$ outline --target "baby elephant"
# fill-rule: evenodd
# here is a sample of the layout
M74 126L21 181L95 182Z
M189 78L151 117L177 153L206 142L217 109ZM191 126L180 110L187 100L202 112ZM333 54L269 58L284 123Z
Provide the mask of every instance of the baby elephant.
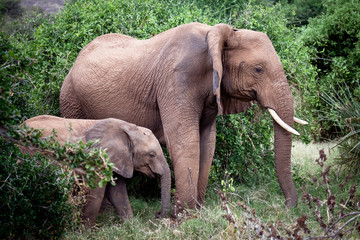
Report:
M116 185L107 184L107 186L90 190L90 194L86 196L87 201L83 209L83 217L87 226L93 226L100 209L103 200L105 196L115 208L117 213L124 219L128 218L132 216L132 211L130 206L124 178L132 178L134 170L141 172L148 176L153 177L155 173L161 176L161 208L160 217L167 217L169 212L170 204L171 177L169 167L164 156L160 145L157 139L149 129L137 126L121 120L112 118L100 120L70 119L61 118L47 115L43 115L26 120L25 124L30 127L38 129L42 129L43 136L46 137L52 134L54 128L57 132L56 140L62 144L68 141L75 142L81 139L86 141L100 139L96 147L102 147L107 153L110 160L116 168L113 170L117 175Z

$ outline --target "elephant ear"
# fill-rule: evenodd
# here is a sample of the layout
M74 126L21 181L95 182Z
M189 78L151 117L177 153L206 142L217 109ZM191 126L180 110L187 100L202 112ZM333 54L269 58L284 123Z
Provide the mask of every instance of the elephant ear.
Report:
M122 129L122 125L118 123L115 119L108 119L106 120L102 120L93 125L86 133L85 138L86 141L99 139L99 142L94 146L96 147L104 149L108 155L110 160L114 165L115 167L113 171L126 178L132 178L134 170L133 155L133 148L132 143L127 133Z
M218 24L211 28L211 30L207 33L206 42L207 40L208 50L209 54L212 61L213 69L213 92L216 97L216 101L218 106L218 115L221 115L223 112L221 101L221 89L220 89L223 72L223 62L222 58L223 54L223 51L226 46L232 35L236 30L225 24Z

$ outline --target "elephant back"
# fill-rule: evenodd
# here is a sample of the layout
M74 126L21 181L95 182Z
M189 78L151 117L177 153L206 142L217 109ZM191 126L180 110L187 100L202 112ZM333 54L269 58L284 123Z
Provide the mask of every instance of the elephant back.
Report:
M48 137L52 135L54 128L57 136L54 138L58 141L62 144L66 142L76 142L80 140L84 140L85 132L96 123L96 120L90 120L70 119L66 119L54 116L46 115L42 115L26 120L25 123L27 126L35 129L39 129L42 131L43 137Z

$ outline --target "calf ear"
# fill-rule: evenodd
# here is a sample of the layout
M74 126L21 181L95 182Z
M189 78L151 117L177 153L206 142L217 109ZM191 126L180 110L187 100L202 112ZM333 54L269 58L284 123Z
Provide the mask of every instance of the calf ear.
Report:
M126 178L131 178L133 175L134 169L132 144L127 133L123 130L121 125L116 121L111 119L103 120L98 122L91 128L86 132L85 139L86 141L99 139L99 142L94 146L99 148L104 149L108 155L110 160L115 166L113 171Z

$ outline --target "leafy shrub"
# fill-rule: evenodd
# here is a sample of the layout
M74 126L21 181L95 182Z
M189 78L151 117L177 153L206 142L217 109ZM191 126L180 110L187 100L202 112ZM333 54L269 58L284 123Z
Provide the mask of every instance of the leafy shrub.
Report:
M85 143L80 140L74 143L72 142L65 143L61 145L55 139L57 133L54 129L52 135L46 138L41 138L42 134L40 130L26 127L27 126L20 126L20 127L12 129L8 132L13 136L10 140L14 141L18 144L27 152L37 152L53 160L66 171L72 173L75 180L79 185L83 185L92 188L101 187L109 182L113 182L112 169L114 165L109 159L104 149L94 148L94 144L99 140L93 141L89 141Z
M109 161L104 154L96 149L89 149L93 143L89 143L80 145L72 144L62 147L56 142L47 142L40 140L41 134L37 131L15 127L19 124L20 113L24 114L20 99L25 100L28 93L21 91L21 80L25 75L22 69L32 62L19 51L20 47L13 44L8 37L1 33L0 38L1 61L0 82L0 169L0 219L1 223L0 232L0 238L33 239L42 239L57 238L62 235L64 229L72 225L79 215L73 204L68 201L69 193L72 188L71 182L77 178L72 178L68 171L61 170L45 157L37 155L32 159L28 156L22 155L14 144L29 145L46 152L59 160L66 160L67 169L84 168L83 172L89 172L85 177L89 185L94 186L99 173L107 172L100 183L108 182L112 176L111 165L102 166Z
M16 54L17 50L10 42L9 38L4 34L0 31L0 52L2 53L0 56L0 111L0 127L10 124L15 124L19 118L20 112L15 105L14 102L13 82L12 79L17 78L18 74L19 74L20 64L19 58Z
M293 23L296 27L297 26L307 25L309 20L310 19L315 17L322 13L323 9L323 5L322 0L275 0L275 2L280 2L285 8L289 8L289 13L293 12L294 16L294 18L291 22L292 25Z
M235 13L241 11L245 9L247 4L247 1L230 0L204 0L194 1L188 0L188 2L193 2L199 9L203 9L204 13L221 22L230 24L232 20L237 15L233 13Z
M226 177L233 178L235 182L241 182L251 184L256 184L268 177L275 176L274 160L272 152L272 142L271 140L273 135L271 126L272 122L269 116L265 117L256 105L244 113L233 115L226 115L218 117L217 122L217 131L215 155L211 171L211 179L217 181ZM226 171L227 176L223 176Z
M2 152L0 159L0 219L1 223L0 230L0 238L31 239L51 239L60 237L64 231L64 228L72 222L74 208L68 201L68 195L70 190L71 182L68 177L64 176L65 173L61 171L52 163L39 155L33 159L23 156L15 146L5 142L2 138L0 142Z
M344 0L337 1L333 0L323 0L324 14L310 20L309 25L305 28L301 34L302 39L306 45L315 49L316 56L312 62L319 70L319 77L312 92L315 96L320 92L329 92L331 88L336 92L341 92L338 86L344 84L348 85L352 95L357 101L360 97L360 91L358 85L360 78L360 30L358 26L360 25L360 2L357 0L352 0L348 1ZM321 133L323 137L334 138L332 126L335 122L323 121L321 124ZM309 102L309 107L316 110L326 112L330 110L329 106L320 102L314 104L314 102Z

